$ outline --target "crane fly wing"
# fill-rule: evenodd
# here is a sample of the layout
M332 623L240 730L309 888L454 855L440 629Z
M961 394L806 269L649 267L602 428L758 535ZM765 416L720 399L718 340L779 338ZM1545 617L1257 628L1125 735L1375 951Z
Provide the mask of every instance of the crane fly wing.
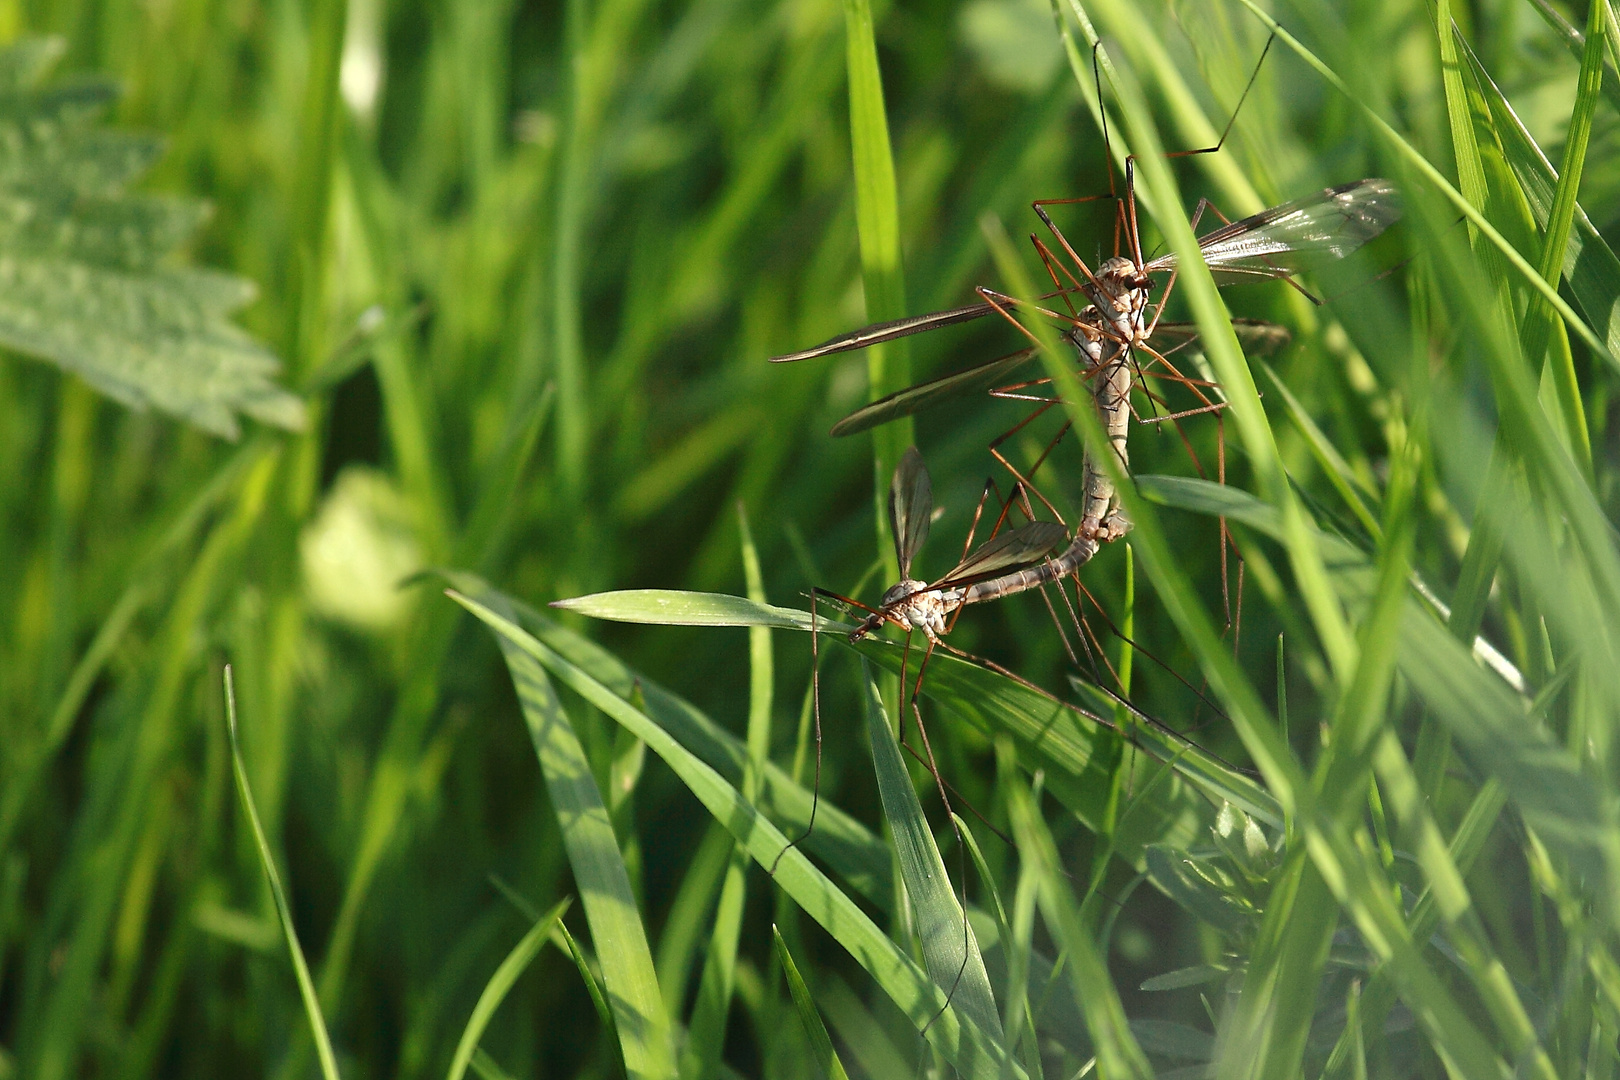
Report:
M1235 333L1246 355L1274 356L1291 342L1291 334L1286 327L1268 321L1248 318L1233 318L1231 322ZM1160 352L1168 353L1191 344L1199 338L1199 328L1193 323L1160 321L1151 338Z
M1068 536L1066 528L1057 522L1036 521L993 537L971 553L939 582L936 587L965 585L992 578L1016 569L1037 563Z
M1200 249L1216 280L1223 284L1288 276L1310 264L1348 255L1380 234L1401 215L1400 201L1392 181L1370 178L1333 187L1275 207L1217 229L1200 238ZM1174 252L1148 262L1144 268L1148 274L1172 271L1179 263Z
M968 369L898 391L858 409L832 427L831 434L838 437L859 433L942 402L968 394L990 390L1036 355L1036 349L1031 347Z
M931 479L919 451L913 446L907 448L896 468L891 485L890 508L891 526L902 580L909 579L912 560L928 535L932 512Z
M937 328L977 319L993 312L994 308L987 303L978 303L958 308L874 324L840 335L809 349L769 358L772 363L784 363L819 357L862 348Z
M989 303L981 302L962 307L874 324L840 335L809 349L769 358L772 363L794 362L872 346L915 334L980 318L996 311L997 307ZM1078 288L1070 287L1043 294L1037 300L1043 301L1080 292ZM1019 306L1026 302L1009 298L1001 301L1002 307Z

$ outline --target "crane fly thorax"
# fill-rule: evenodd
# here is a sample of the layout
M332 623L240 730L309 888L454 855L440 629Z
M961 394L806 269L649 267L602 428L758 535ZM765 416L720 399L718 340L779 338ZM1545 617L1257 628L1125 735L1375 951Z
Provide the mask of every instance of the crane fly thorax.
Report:
M932 639L945 634L947 617L961 606L964 594L962 589L930 589L926 582L908 579L898 582L885 593L879 605L880 610L906 630L920 629Z
M1098 268L1093 281L1085 287L1099 318L1099 323L1106 322L1117 337L1132 345L1144 344L1147 336L1144 317L1148 302L1151 283L1137 268L1131 260L1116 256L1104 261Z

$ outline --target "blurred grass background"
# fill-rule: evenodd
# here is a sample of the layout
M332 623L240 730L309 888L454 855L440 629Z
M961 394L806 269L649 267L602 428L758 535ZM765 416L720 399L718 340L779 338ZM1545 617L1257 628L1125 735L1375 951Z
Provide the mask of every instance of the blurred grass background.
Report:
M168 137L147 189L205 197L215 211L191 254L257 281L262 295L240 321L278 352L311 411L301 436L252 427L237 444L104 400L73 378L19 356L0 362L0 611L0 1027L0 1077L306 1075L316 1066L259 860L235 810L218 672L235 664L244 759L347 1076L419 1076L442 1070L489 975L534 916L575 889L499 650L433 586L394 587L424 566L469 569L531 603L616 587L745 591L736 507L746 508L769 601L797 607L812 584L877 596L871 443L824 434L868 392L862 357L771 368L764 359L866 321L850 153L844 9L833 0L458 2L454 0L6 0L0 35L61 34L64 74L105 73L125 89L112 120ZM979 220L988 212L1027 232L1029 200L1106 191L1103 144L1043 2L911 0L875 8L875 33L895 162L906 311L953 306L996 279ZM597 778L615 781L614 820L674 1014L684 1015L729 847L682 785L595 708L567 699ZM1231 216L1392 168L1352 106L1285 49L1274 48L1223 155L1175 163L1184 192L1209 195ZM1411 419L1409 393L1362 358L1380 323L1342 323L1278 285L1228 291L1234 312L1288 325L1296 343L1274 363L1363 488L1382 489ZM1205 141L1188 116L1225 122L1267 33L1239 3L1142 1L1094 6L1114 57L1136 72L1172 146ZM1285 25L1347 34L1391 118L1433 162L1454 160L1433 17L1425 2L1282 5ZM569 955L553 948L518 980L482 1045L509 1075L617 1075L616 1050ZM1308 759L1336 699L1334 671L1293 591L1287 561L1249 544L1238 660L1275 701L1278 632L1286 631L1292 741ZM1482 0L1450 10L1543 149L1558 160L1580 65L1532 3ZM1506 818L1468 886L1511 979L1542 1000L1573 980L1551 889L1537 886ZM749 710L745 633L569 623L740 735ZM1211 1026L1197 991L1142 995L1143 978L1214 959L1212 930L1148 886L1113 915L1107 957L1130 1013ZM771 892L757 872L742 935L725 1063L743 1075L806 1076L770 940ZM975 401L920 418L916 429L945 512L924 569L943 571L990 465L982 447L1022 414ZM915 1034L824 937L789 937L866 1075L914 1070ZM1133 694L1141 706L1233 761L1246 755L1231 727L1198 699L1199 662L1151 591L1136 585L1135 634L1191 686L1138 657ZM1044 607L1030 596L970 613L952 640L1064 693L1065 659ZM854 679L836 666L827 679L824 796L879 828ZM1417 478L1413 566L1433 582L1457 579L1474 506L1429 464ZM1485 625L1537 690L1563 667L1528 585L1508 582ZM1572 350L1592 439L1591 484L1610 521L1617 509L1609 374L1578 340ZM976 807L1000 806L988 741L942 721L931 726L948 778ZM787 634L776 642L775 760L792 762L810 666L807 642ZM917 379L1017 346L1005 325L914 338L908 360ZM1600 230L1620 211L1614 107L1600 102L1581 203ZM1173 516L1179 565L1213 611L1223 603L1214 521ZM1305 490L1328 502L1333 488L1262 377L1283 458ZM1178 439L1136 428L1130 453L1137 472L1192 474ZM1085 571L1104 608L1123 606L1125 548L1115 544ZM1082 255L1109 247L1107 210L1064 211ZM1461 357L1458 391L1489 411L1487 376ZM1400 272L1365 291L1440 306ZM1077 867L1093 853L1072 818L1053 825ZM1188 425L1203 461L1214 461L1215 424ZM1077 475L1080 450L1069 438L1048 475ZM1412 1051L1395 1071L1439 1075L1434 1055ZM1473 791L1465 782L1438 806L1453 823ZM1030 462L1045 440L1032 428L1011 455ZM1230 450L1229 481L1249 487L1248 459ZM1408 349L1415 331L1394 321L1390 350ZM1104 892L1124 891L1133 873L1118 865Z

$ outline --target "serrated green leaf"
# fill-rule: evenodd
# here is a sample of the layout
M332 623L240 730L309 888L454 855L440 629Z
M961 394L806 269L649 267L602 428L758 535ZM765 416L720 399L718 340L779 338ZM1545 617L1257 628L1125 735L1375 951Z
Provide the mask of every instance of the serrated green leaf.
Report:
M107 395L135 408L156 408L230 439L239 435L238 413L295 431L305 423L302 402L273 381L281 366L274 355L228 319L256 294L251 283L235 276L177 265L172 256L207 216L203 204L127 192L124 187L141 176L160 155L162 143L151 136L106 131L93 126L102 110L117 96L110 82L88 82L56 87L39 85L59 48L30 42L0 52L0 131L0 345L56 363Z

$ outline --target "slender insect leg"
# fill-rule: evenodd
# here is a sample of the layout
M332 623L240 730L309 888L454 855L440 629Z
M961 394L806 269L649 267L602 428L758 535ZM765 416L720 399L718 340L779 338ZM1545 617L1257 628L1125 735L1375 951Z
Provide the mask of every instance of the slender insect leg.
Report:
M1071 292L1081 289L1079 281L1060 263L1046 246L1032 233L1030 238L1044 266L1063 300L1071 318L1078 320L1078 315L1070 298ZM1073 283L1072 287L1064 285L1059 275L1059 271Z
M773 860L767 875L773 877L783 856L808 838L813 830L819 802L819 786L822 769L822 751L823 747L819 692L819 641L817 600L821 590L813 586L811 592L812 693L812 710L815 746L815 764L811 811L804 831L786 844Z
M1217 143L1212 146L1178 151L1166 154L1166 158L1174 158L1215 153L1221 150L1235 123L1237 117L1259 75L1261 69L1276 36L1274 31L1268 39L1237 103L1229 117L1228 121Z
M988 447L990 453L1015 479L1022 488L1034 494L1059 523L1066 524L1063 516L1035 485L1001 453L1000 447L1006 440L1016 434L1029 423L1049 410L1056 402L1041 406L1023 421L991 442ZM1042 452L1031 472L1038 470L1052 450L1070 428L1070 422L1066 421Z
M903 648L899 677L900 692L903 700L907 687L907 672L910 652L913 638L913 634L908 630L906 637L906 642ZM898 733L898 740L903 743L905 738L904 727L904 719L905 713L903 702L897 719Z

